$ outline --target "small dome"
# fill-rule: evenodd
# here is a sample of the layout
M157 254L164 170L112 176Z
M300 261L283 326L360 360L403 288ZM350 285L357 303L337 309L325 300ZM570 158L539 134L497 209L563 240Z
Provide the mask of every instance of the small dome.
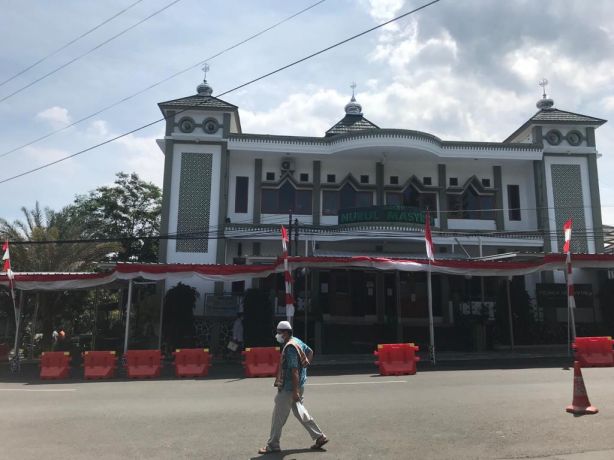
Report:
M349 115L362 115L362 107L356 100L354 96L352 96L351 101L347 104L345 106L345 113Z
M542 110L547 110L552 109L553 105L554 107L554 100L550 98L544 97L536 103L536 107Z
M206 78L202 83L197 86L197 91L198 95L205 96L211 96L213 91L212 87L207 83Z

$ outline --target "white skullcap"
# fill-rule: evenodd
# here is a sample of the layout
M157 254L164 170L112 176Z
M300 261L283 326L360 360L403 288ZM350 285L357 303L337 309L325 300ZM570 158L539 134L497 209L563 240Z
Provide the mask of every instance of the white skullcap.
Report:
M292 328L291 324L287 321L280 321L278 324L276 329L279 330L292 330Z

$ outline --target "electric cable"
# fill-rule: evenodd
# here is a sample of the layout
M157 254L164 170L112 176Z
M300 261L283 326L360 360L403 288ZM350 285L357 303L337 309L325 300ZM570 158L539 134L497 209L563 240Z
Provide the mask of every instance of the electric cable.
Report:
M417 8L350 37L328 47L297 60L228 90L215 96L217 98L230 93L287 69L339 46L364 35L410 15L441 1L442 0L432 0L432 1ZM163 117L99 143L69 155L56 160L7 178L0 180L0 184L25 176L80 155L113 142L129 135L147 128L167 119L167 117ZM173 117L188 110L187 108L174 113Z
M0 159L10 154L43 140L92 118L140 95L168 81L193 69L213 60L221 55L238 47L254 39L279 26L325 2L326 0L319 0L319 1L291 15L228 47L198 62L172 74L142 89L135 93L129 95L88 115L57 129L0 154Z
M16 78L51 57L83 38L90 34L119 16L143 1L144 0L138 0L107 19L58 48L34 62L34 63L23 69L0 83L0 87Z
M24 86L1 98L0 99L0 103L1 103L29 88L41 81L81 59L107 44L155 16L161 13L172 6L181 1L182 0L174 0L162 8L156 11L145 18L139 21L92 48L88 51L77 56Z

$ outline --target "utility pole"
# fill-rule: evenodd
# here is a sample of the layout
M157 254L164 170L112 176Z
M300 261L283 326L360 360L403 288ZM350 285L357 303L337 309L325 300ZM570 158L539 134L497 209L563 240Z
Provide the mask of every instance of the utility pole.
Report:
M295 233L294 240L294 255L296 256L298 255L299 233L298 219L295 218L294 223L294 229Z

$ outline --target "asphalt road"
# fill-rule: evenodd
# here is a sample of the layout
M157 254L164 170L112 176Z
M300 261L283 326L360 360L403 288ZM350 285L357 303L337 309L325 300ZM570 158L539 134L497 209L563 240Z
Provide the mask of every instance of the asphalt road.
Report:
M319 375L310 378L305 393L305 405L331 440L324 452L309 451L311 440L291 414L282 437L282 454L266 455L267 459L474 459L543 458L576 460L614 459L614 368L584 369L584 377L591 402L600 409L600 414L575 418L563 410L572 397L572 371L553 368L482 370L456 370L420 372L415 376L381 377L367 373L347 375ZM267 439L274 394L272 379L238 379L221 377L198 380L177 380L84 382L78 379L60 383L42 384L35 380L25 383L5 379L0 385L0 459L252 459Z

